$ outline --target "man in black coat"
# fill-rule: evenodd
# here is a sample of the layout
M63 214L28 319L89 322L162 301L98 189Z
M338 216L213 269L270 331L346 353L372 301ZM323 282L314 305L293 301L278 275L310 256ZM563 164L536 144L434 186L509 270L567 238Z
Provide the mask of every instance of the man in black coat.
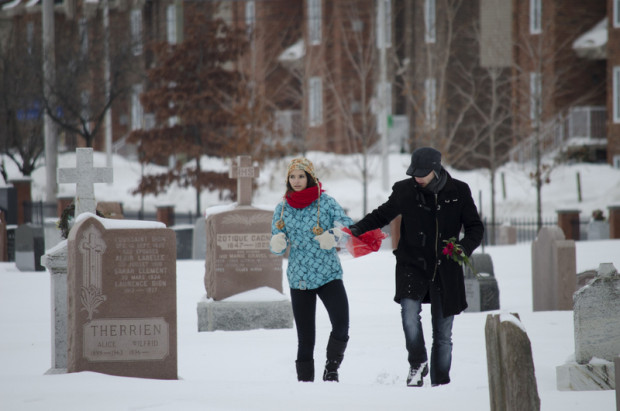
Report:
M430 303L433 332L433 339L430 364L431 384L435 386L449 383L452 354L452 328L454 316L467 308L462 265L442 253L447 241L451 238L457 239L456 243L468 257L481 243L484 230L468 184L451 177L441 164L441 152L429 147L422 147L413 152L411 162L406 174L413 177L395 183L388 200L350 228L353 235L358 236L368 231L386 226L398 215L402 216L398 246L394 251L396 258L396 291L394 300L401 305L401 312L410 369L407 380L407 386L423 386L423 377L429 373L428 361L420 315L423 303ZM458 239L463 228L464 236Z

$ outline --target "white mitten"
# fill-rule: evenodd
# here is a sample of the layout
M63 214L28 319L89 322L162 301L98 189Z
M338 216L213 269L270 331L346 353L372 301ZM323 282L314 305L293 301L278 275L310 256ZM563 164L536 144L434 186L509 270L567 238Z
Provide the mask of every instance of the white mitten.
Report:
M272 236L270 243L271 250L276 253L279 253L286 249L287 246L287 242L286 237L284 233L279 233L277 234Z
M342 232L337 228L333 228L326 231L320 235L314 237L320 244L320 248L328 250L336 246L337 240L342 236Z

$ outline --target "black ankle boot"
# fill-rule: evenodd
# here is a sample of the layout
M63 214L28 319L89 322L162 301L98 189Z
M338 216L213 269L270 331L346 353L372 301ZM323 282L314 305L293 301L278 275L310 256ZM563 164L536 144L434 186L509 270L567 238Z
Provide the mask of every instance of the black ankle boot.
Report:
M314 382L314 360L310 360L308 361L296 361L296 368L298 381L307 382Z
M338 370L344 356L344 352L346 348L348 340L344 341L336 340L330 334L330 338L328 342L326 355L327 359L323 376L323 381L332 381L339 382Z

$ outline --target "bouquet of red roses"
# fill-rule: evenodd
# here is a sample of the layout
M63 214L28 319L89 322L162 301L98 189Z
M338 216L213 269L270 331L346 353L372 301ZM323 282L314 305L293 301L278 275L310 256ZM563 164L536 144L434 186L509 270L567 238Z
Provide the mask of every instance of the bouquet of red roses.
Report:
M475 275L476 272L469 258L466 254L462 246L456 242L456 237L452 237L447 240L442 240L446 244L442 250L442 254L446 256L446 258L451 259L456 262L461 266L465 263L472 271Z

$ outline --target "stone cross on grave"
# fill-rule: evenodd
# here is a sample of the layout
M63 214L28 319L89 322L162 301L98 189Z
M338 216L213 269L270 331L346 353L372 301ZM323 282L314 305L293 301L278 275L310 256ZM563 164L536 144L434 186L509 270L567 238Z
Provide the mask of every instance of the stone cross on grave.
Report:
M76 168L65 168L57 170L58 183L76 183L75 211L74 218L85 212L96 213L96 205L93 183L111 183L113 180L113 172L112 168L97 168L93 167L93 148L76 148Z
M253 178L259 177L259 168L255 166L252 166L251 157L249 156L238 156L236 162L232 164L229 173L229 178L237 178L237 200L238 206L250 206L252 198L252 184Z

